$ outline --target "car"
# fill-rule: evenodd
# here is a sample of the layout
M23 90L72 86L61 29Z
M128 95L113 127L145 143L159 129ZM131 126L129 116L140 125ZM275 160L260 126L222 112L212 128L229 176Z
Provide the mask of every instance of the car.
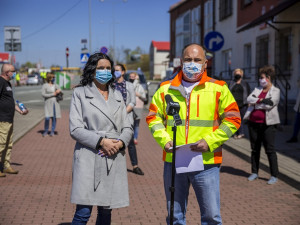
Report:
M32 73L34 74L29 74L27 78L26 85L38 85L43 84L43 80L40 75L39 73Z
M146 101L144 101L144 104L148 104L149 100L149 93L148 86L145 75L144 74L141 70L130 70L126 71L126 72L124 76L124 78L127 82L129 79L129 74L131 73L135 73L139 75L140 84L142 85L145 90L146 94Z

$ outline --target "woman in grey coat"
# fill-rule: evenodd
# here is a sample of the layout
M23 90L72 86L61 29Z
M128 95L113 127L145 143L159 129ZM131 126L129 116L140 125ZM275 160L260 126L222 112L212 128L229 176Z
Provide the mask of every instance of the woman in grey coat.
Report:
M70 133L72 138L76 140L73 162L73 174L71 198L71 202L77 204L76 211L73 219L72 224L86 224L90 217L93 205L97 205L98 213L96 224L111 224L111 209L116 208L125 207L129 205L129 200L125 149L131 137L133 132L121 94L111 86L114 80L113 71L113 62L107 55L100 53L96 53L91 55L84 69L80 85L74 89L70 109Z
M52 124L50 136L54 136L54 130L55 132L57 118L61 118L61 112L59 103L56 100L56 95L61 92L58 85L56 84L55 83L55 75L51 73L47 73L46 79L46 83L42 85L42 96L44 97L45 101L45 107L44 105L45 113L45 120L43 136L44 137L48 135L49 124L50 122L50 117L52 120Z

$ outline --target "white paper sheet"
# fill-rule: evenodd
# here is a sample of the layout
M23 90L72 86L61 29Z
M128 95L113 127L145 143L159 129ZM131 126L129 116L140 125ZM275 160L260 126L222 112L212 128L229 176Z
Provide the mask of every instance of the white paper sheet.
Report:
M190 146L196 144L194 143L185 145L177 146L176 147L176 157L175 162L176 172L179 173L184 173L198 171L204 170L202 152L197 152L191 151Z

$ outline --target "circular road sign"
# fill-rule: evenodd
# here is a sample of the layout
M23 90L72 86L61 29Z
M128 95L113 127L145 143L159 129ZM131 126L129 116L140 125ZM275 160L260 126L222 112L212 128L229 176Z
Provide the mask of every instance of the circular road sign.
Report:
M104 54L107 54L108 52L108 48L103 46L102 48L101 46L100 52Z
M204 43L206 48L211 51L217 51L221 49L223 47L224 43L224 38L222 34L218 32L214 31L211 32L210 32L205 36Z

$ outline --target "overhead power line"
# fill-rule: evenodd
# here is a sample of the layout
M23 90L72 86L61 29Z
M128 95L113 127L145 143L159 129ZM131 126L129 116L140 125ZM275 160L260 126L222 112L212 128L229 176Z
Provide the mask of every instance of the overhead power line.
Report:
M44 30L50 26L55 23L62 18L73 9L82 1L84 0L79 0L78 2L74 4L74 5L59 16L49 23L45 25L39 29L34 32L33 32L30 34L29 34L22 38L23 40L35 35L36 34Z

